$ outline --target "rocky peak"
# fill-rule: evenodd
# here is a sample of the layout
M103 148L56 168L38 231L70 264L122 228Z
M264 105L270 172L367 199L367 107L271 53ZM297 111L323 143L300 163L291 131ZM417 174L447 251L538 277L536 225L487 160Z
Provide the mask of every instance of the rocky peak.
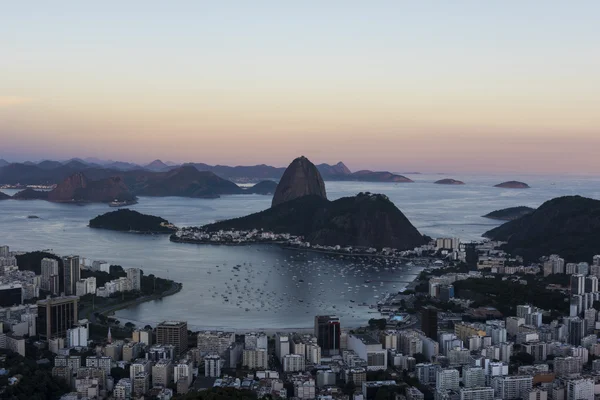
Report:
M48 195L48 199L52 201L63 201L70 200L74 198L78 190L86 188L88 185L88 180L86 176L81 172L77 172L67 178L62 182L55 187Z
M324 182L316 166L305 157L302 156L292 161L285 171L275 191L272 203L273 207L288 201L301 197L309 195L315 195L326 199L326 192Z

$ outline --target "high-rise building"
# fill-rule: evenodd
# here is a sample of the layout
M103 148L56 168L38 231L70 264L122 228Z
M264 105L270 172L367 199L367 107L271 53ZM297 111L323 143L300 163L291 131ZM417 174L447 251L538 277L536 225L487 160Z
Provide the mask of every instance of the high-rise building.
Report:
M38 301L38 315L36 320L37 330L41 339L47 340L57 338L66 338L67 331L73 327L78 321L78 298L74 296L64 296L66 297L49 298Z
M40 288L53 294L56 295L59 293L59 264L57 260L49 258L44 258L41 262L41 271Z
M268 356L267 349L256 349L254 350L244 350L242 358L242 365L250 369L266 369L268 366Z
M173 345L175 348L175 354L180 355L186 352L188 348L188 341L187 322L175 321L164 321L156 327L157 344L162 345Z
M167 387L173 380L173 365L170 359L161 359L154 364L152 368L152 382L153 386L158 386Z
M8 258L10 254L9 250L9 246L8 246L2 245L4 246L0 246L0 258Z
M459 370L451 368L446 369L442 369L437 371L436 378L436 390L439 391L451 390L458 391L460 382L459 375Z
M571 345L577 346L581 345L581 339L585 336L587 331L586 326L586 321L581 319L578 317L574 317L569 319L568 328L569 326L569 338L568 343L573 344Z
M584 293L585 287L585 279L584 275L580 274L575 274L571 276L570 281L571 295L579 295Z
M510 376L493 377L491 386L494 390L496 397L503 399L519 399L524 398L533 386L533 377L528 375L514 375Z
M437 340L438 332L438 311L436 308L429 306L422 308L421 314L421 318L422 330L426 336L434 340Z
M582 379L571 380L567 381L566 390L567 388L566 400L593 399L594 399L594 380L590 378L580 378Z
M283 363L283 359L286 355L290 354L290 340L289 335L277 332L275 339L275 353L280 362Z
M138 291L142 290L141 289L141 279L142 273L141 269L137 268L130 268L126 270L127 278L131 283L131 290Z
M222 360L219 355L209 355L204 358L205 366L205 377L210 377L217 378L221 376L221 366Z
M482 367L470 366L472 367L463 367L463 383L465 388L484 387L485 385L485 373Z
M305 356L298 354L288 354L283 357L282 360L283 372L300 372L305 370Z
M23 303L23 285L19 283L10 283L6 284L0 284L0 307L9 307L19 305Z
M592 275L585 277L585 293L591 293L598 292L598 277Z
M68 256L63 258L63 273L64 291L65 295L76 295L76 284L80 279L80 261L79 256Z
M462 388L460 391L460 400L494 400L494 389L487 387L473 387L471 388Z
M335 316L315 316L314 333L317 339L317 343L321 348L321 354L331 356L340 354L340 343L341 331L339 318Z

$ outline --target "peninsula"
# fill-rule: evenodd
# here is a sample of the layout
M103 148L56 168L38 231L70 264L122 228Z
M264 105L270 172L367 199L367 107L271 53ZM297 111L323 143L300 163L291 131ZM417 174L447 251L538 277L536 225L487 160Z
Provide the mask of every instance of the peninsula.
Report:
M94 228L141 233L172 233L178 229L166 220L162 218L155 216L143 214L133 210L127 209L119 209L119 210L106 213L96 217L89 221L89 227Z
M532 213L535 209L530 207L522 206L517 206L493 211L481 217L498 220L509 221L517 219L525 215Z

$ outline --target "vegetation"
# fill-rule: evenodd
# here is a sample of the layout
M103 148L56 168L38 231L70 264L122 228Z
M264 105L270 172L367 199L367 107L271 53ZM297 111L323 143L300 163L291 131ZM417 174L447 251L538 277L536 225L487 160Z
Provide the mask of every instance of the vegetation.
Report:
M89 221L90 228L97 228L121 231L132 231L144 233L171 233L177 229L168 223L168 221L162 218L150 215L143 214L133 210L125 209L119 209L119 210L106 213L96 217Z
M544 255L558 254L568 262L591 261L592 257L600 252L600 201L578 196L566 196L547 201L535 211L518 219L506 223L485 233L486 237L496 240L508 242L503 248L509 253L523 256L526 261L535 261Z
M64 394L70 391L69 385L65 382L61 380L53 378L51 374L51 366L41 366L31 359L25 358L14 352L0 349L0 367L7 369L9 371L7 375L0 376L0 387L6 387L5 391L0 396L5 399L34 400L58 399ZM8 386L8 380L12 377L17 377L20 381L16 384Z
M483 216L483 217L491 219L502 220L508 221L516 219L528 214L532 213L536 209L530 207L524 206L519 206L515 207L512 207L493 211Z
M568 313L568 305L563 294L559 292L545 289L547 284L544 280L528 277L527 286L510 280L504 280L499 276L492 279L487 278L471 279L454 282L455 297L472 300L479 305L492 306L505 315L515 315L516 311L516 306L520 304L531 304L542 309L551 311L557 315L564 315ZM471 305L476 308L476 303Z

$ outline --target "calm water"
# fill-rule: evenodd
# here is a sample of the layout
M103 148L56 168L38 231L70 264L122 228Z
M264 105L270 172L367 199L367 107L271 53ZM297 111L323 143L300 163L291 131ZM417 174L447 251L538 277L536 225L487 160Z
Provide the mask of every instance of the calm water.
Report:
M311 326L314 314L335 312L346 326L356 326L373 316L366 307L357 306L363 302L374 304L383 293L400 289L419 272L419 268L360 261L356 259L339 259L324 255L286 250L273 246L222 247L170 243L167 236L147 236L90 229L87 225L88 220L111 209L99 204L82 206L58 204L41 201L7 201L0 202L0 243L9 245L16 250L50 249L59 254L78 254L92 260L101 259L128 267L142 267L144 271L185 283L183 290L175 296L118 312L118 317L144 323L155 323L165 319L184 319L194 328L286 328ZM480 216L496 209L520 205L536 207L552 197L577 194L600 199L600 179L588 177L480 176L451 176L469 183L463 186L446 186L430 183L443 177L439 175L414 175L415 184L327 182L328 198L333 199L366 191L387 194L422 233L435 237L457 236L465 240L478 240L482 233L499 223ZM220 219L242 216L269 207L271 198L265 196L253 195L237 195L218 199L158 198L141 198L140 203L130 208L163 217L179 226L200 225ZM509 179L523 180L531 185L531 190L498 189L490 186ZM41 219L28 219L27 215L36 215ZM5 190L9 195L16 191Z

